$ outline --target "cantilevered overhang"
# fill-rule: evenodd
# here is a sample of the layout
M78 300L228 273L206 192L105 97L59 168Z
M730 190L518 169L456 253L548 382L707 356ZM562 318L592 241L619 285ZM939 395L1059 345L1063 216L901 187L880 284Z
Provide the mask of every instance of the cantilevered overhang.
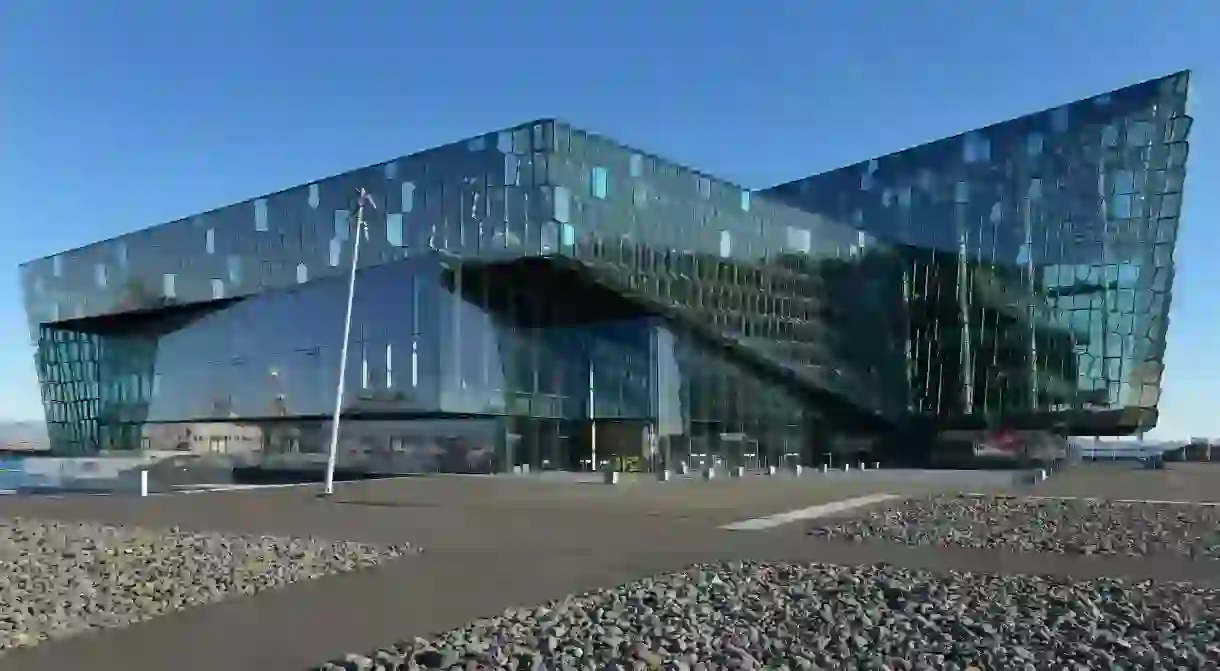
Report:
M608 273L599 272L595 267L572 258L559 256L535 256L501 261L481 261L448 257L445 285L470 300L486 301L490 309L514 316L519 325L527 327L544 326L531 321L533 312L513 302L545 301L552 313L546 325L563 326L655 316L678 334L688 336L710 349L723 352L724 356L762 378L808 398L820 408L845 423L858 423L862 426L895 426L902 420L896 414L849 397L831 388L815 375L769 356L732 335L723 333L694 318L680 306L664 304L628 286ZM529 287L527 292L502 291L508 287Z

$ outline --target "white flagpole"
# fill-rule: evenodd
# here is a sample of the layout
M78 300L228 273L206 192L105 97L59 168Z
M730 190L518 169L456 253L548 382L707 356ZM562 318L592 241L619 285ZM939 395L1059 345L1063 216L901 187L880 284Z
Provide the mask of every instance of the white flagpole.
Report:
M376 204L365 189L361 187L358 197L353 248L348 288L339 374L338 378L325 477L324 495L331 495L334 491L334 476L337 463L338 442L350 337L355 283L360 250L361 237L367 238L368 234L364 219L364 207L367 203L376 210Z
M598 472L599 470L597 447L597 432L594 408L594 365L591 351L589 357L588 376L588 382L589 386L588 395L588 409L590 425L591 472Z

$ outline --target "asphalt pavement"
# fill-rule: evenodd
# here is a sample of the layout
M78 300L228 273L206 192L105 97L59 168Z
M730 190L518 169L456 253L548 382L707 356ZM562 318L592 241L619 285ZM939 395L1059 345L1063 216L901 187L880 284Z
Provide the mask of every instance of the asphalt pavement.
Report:
M305 669L338 655L448 629L515 605L528 605L705 561L744 559L896 564L915 568L1184 579L1220 584L1220 562L1055 556L998 551L895 546L877 543L849 544L806 536L809 523L800 520L758 531L729 531L723 525L882 492L901 496L974 489L1022 494L1095 496L1171 500L1191 495L1205 501L1220 468L1172 468L1162 472L1083 469L1060 475L1035 488L993 484L974 488L960 481L911 478L763 478L662 483L640 480L615 486L524 477L425 477L341 483L334 497L319 499L316 486L145 497L120 496L0 497L0 517L27 517L378 542L410 542L424 548L424 553L370 570L330 577L182 611L123 629L99 631L11 653L2 658L5 671L31 669Z

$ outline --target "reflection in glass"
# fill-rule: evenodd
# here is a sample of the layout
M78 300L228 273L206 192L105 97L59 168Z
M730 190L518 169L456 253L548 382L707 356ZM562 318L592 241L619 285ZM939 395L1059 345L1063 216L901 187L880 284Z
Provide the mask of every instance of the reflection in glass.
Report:
M269 231L268 220L267 201L261 198L254 201L255 227L256 231Z
M401 213L393 213L386 216L386 237L390 245L397 247L403 246L403 217Z
M349 376L345 459L410 458L414 469L592 468L594 428L599 460L614 459L624 468L711 464L783 465L878 456L898 460L930 455L930 436L1002 424L1120 434L1155 424L1190 123L1185 114L1186 73L1112 92L1106 105L1076 103L755 193L558 122L540 121L431 150L124 237L114 249L89 247L29 263L22 276L52 443L60 453L142 448L147 443L179 443L178 428L226 426L270 454L323 453L337 372L347 285L341 250L352 233L348 206L354 186L369 188L385 215L385 235L372 235L356 278ZM257 232L277 223L276 235L249 237L252 201Z

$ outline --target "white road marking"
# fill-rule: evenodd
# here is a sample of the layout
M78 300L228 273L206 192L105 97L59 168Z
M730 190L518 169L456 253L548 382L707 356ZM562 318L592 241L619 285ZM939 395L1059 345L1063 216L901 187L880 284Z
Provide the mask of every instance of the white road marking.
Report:
M265 489L277 489L321 485L323 483L312 482L282 483L256 484L204 484L174 485L174 491L164 493L181 493L186 494L195 493L229 491L241 491Z
M726 530L743 531L763 530L798 521L818 518L836 514L857 508L899 498L896 494L880 493L841 500L775 514L768 516L740 521L719 527Z
M1220 502L1143 499L1107 499L1096 497L1050 496L1020 496L977 493L968 493L963 496L972 497L1010 498L1037 501L1076 501L1096 503L1111 503L1161 505L1196 506L1211 507L1220 506Z

